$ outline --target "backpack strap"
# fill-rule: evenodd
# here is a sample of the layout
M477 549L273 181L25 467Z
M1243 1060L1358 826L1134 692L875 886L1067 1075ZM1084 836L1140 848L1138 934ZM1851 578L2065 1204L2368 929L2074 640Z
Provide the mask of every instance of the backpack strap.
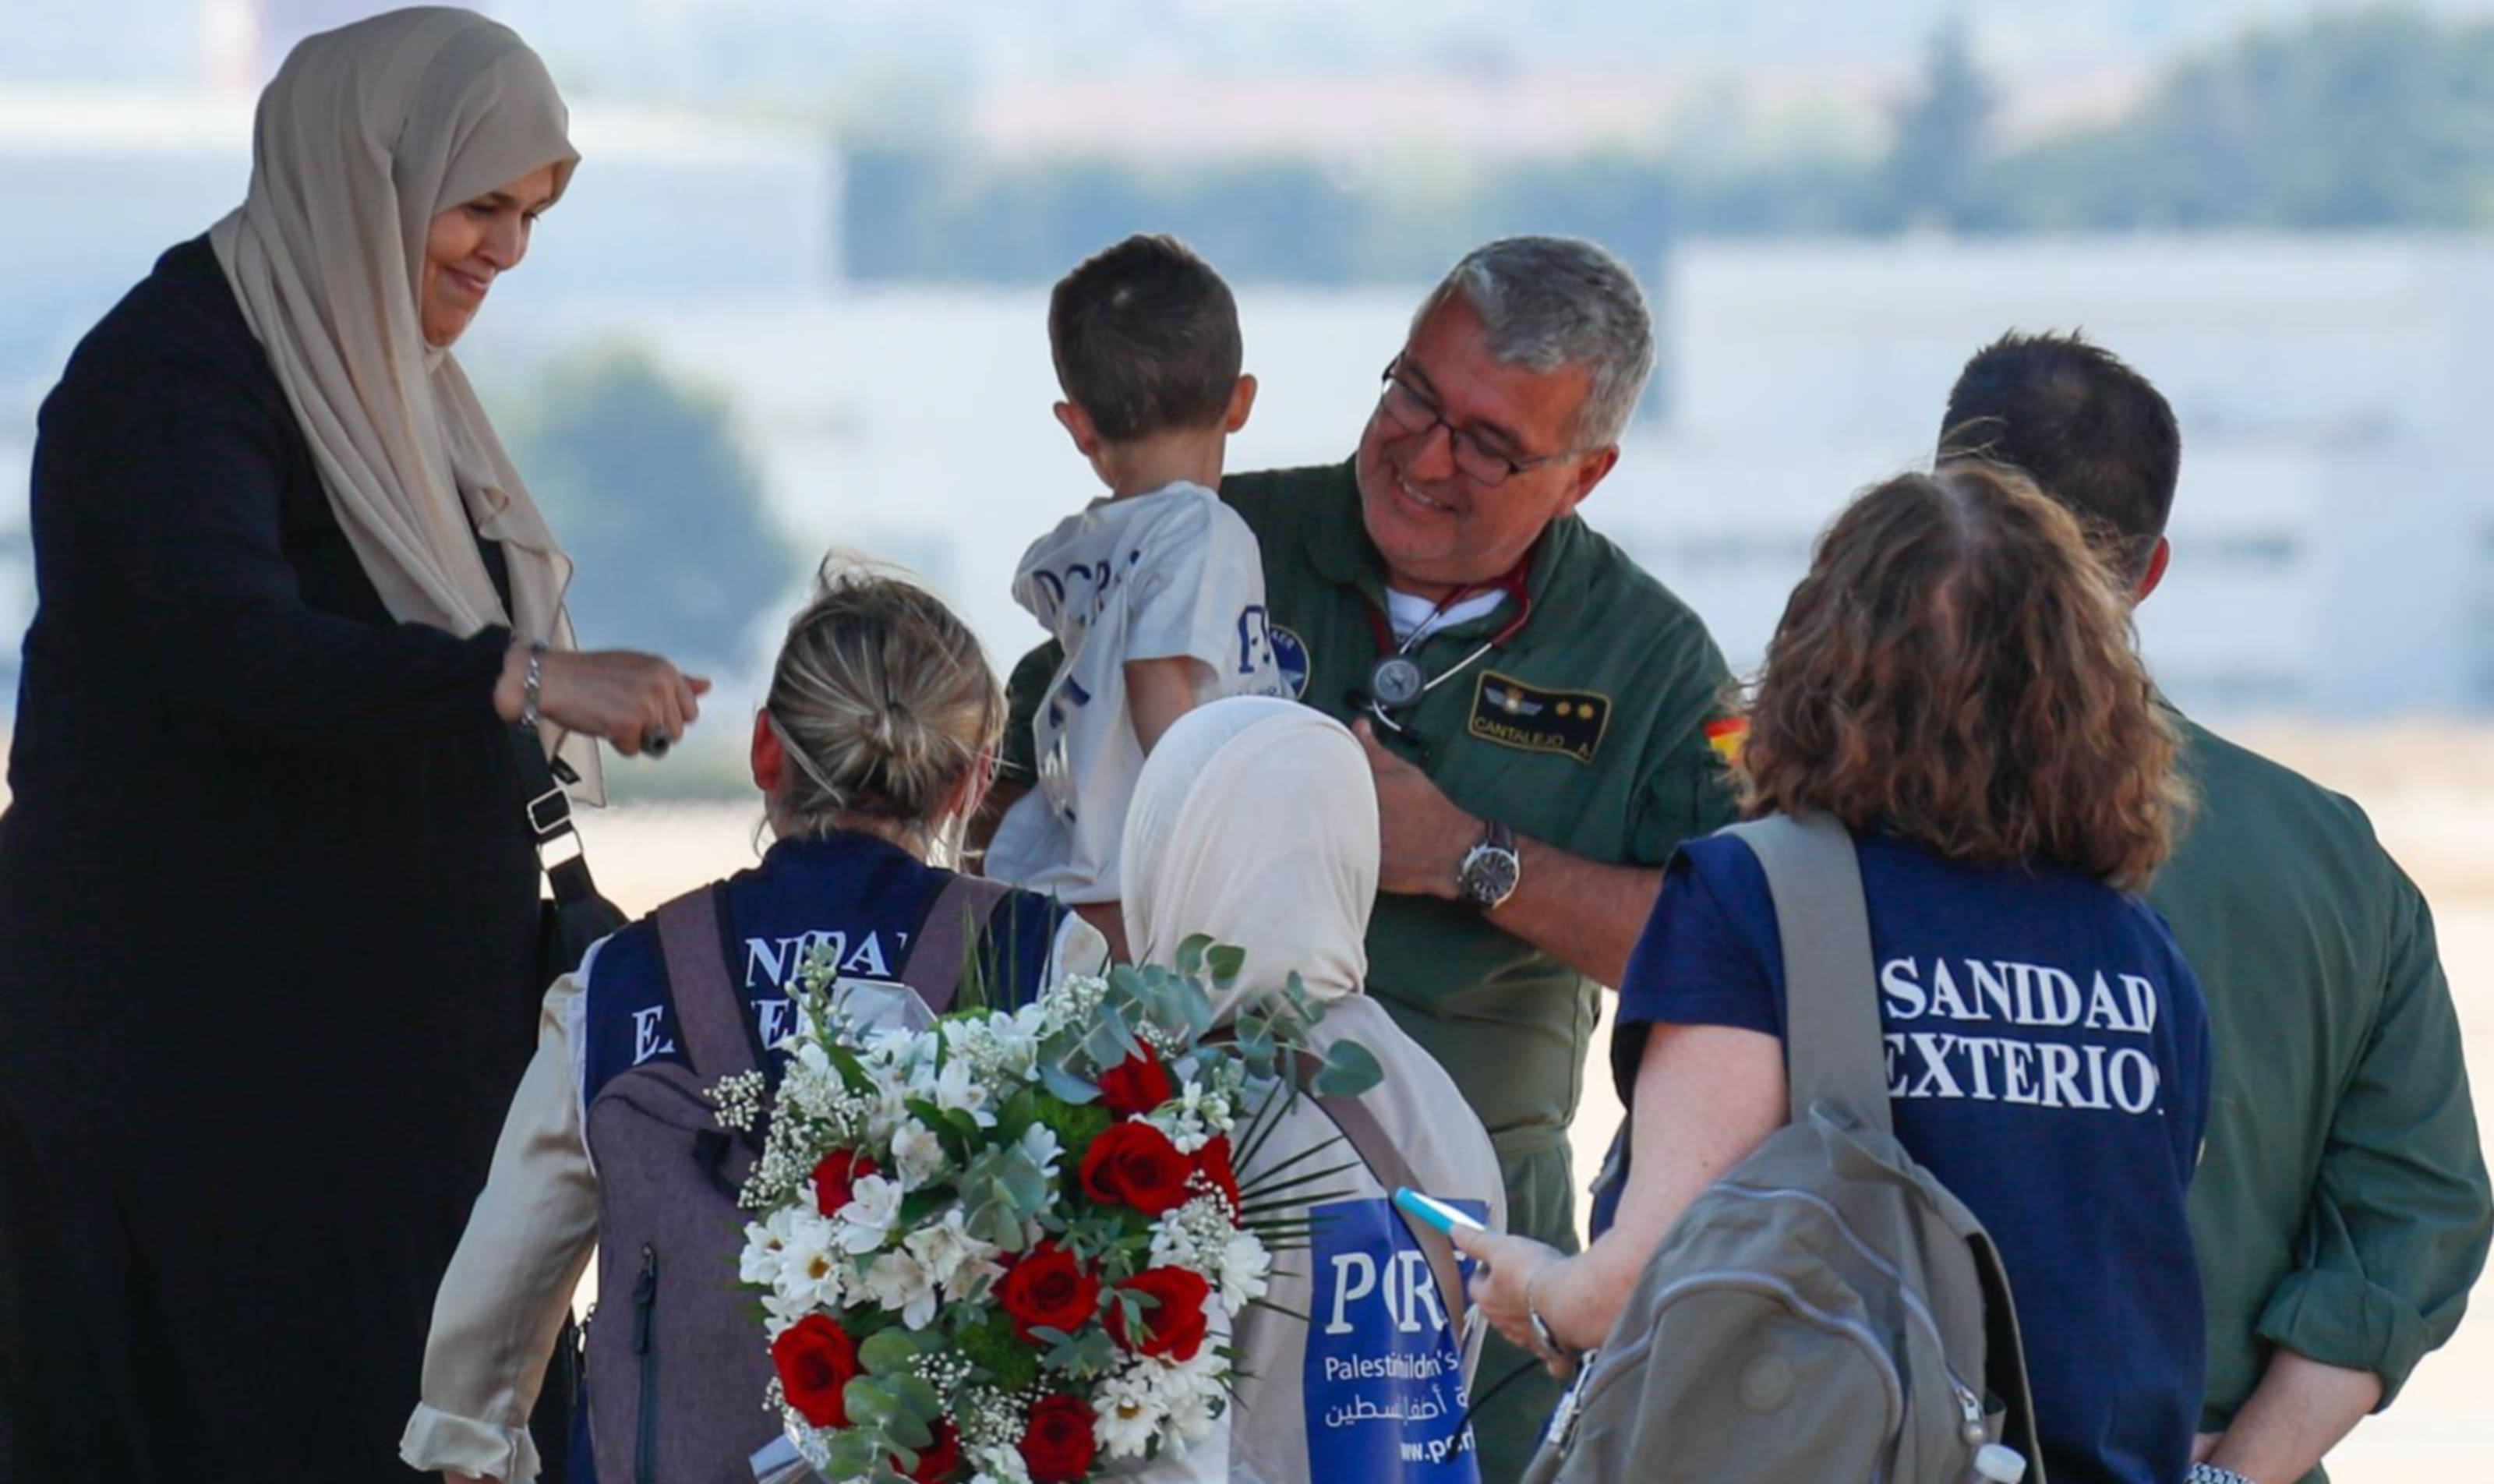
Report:
M1767 877L1778 923L1786 991L1785 1051L1792 1120L1801 1123L1813 1104L1830 1103L1867 1129L1892 1135L1875 966L1856 849L1844 826L1825 814L1803 816L1773 816L1731 826L1719 833L1738 838L1756 856Z
M1388 1191L1400 1188L1418 1189L1419 1183L1405 1157L1367 1106L1354 1097L1309 1095L1337 1127L1355 1153ZM1447 1236L1417 1221L1389 1199L1388 1206L1416 1241L1431 1269L1449 1327L1459 1330L1466 1300L1457 1255ZM1323 1066L1322 1061L1303 1049L1296 1054L1299 1082L1304 1087Z
M684 1048L697 1076L709 1081L752 1071L760 1064L756 1031L732 979L717 885L690 891L660 907L654 919Z
M1008 883L958 873L952 875L932 902L921 924L899 973L900 982L918 993L929 1010L939 1015L952 1009L971 949L1014 889Z

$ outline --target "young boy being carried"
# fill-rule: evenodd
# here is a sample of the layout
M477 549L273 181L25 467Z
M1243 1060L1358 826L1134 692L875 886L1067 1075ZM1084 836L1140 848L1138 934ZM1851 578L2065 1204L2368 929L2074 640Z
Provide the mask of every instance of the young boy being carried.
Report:
M1118 840L1141 761L1169 725L1197 705L1230 695L1285 693L1270 644L1259 548L1248 527L1216 497L1228 436L1246 424L1257 386L1241 370L1241 340L1232 294L1214 269L1173 237L1135 235L1082 262L1054 287L1049 317L1052 354L1063 395L1053 413L1110 491L1030 546L1018 567L1014 595L1060 642L1065 653L1034 717L1037 785L1005 814L986 854L988 874L1073 904L1124 953L1118 914Z

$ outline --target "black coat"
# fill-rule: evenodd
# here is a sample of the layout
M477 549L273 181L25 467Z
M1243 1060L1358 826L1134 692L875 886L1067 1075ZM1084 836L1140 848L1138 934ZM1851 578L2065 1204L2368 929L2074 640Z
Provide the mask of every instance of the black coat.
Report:
M178 246L81 343L41 412L30 512L40 607L26 639L6 815L0 815L0 1476L51 1477L404 1479L394 1441L413 1403L431 1298L487 1166L502 1116L534 1043L538 878L510 736L490 700L509 636L497 627L467 638L390 619L334 518L307 441L204 239Z

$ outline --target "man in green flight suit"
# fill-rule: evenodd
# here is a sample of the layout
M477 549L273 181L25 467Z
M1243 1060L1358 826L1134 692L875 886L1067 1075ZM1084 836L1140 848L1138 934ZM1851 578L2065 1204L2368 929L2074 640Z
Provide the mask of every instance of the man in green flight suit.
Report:
M2368 1411L2388 1405L2419 1358L2450 1338L2484 1259L2494 1216L2454 1013L2424 898L2379 844L2357 805L2174 713L2200 807L2149 892L2196 971L2207 1000L2214 1056L2210 1125L2189 1203L2207 1317L2207 1370L2195 1482L2324 1480L2320 1459ZM2010 335L1973 356L1950 395L1939 450L2011 463L2092 524L2142 601L2158 587L2172 552L2163 534L2178 477L2179 434L2166 399L2126 364L2080 337Z
M1348 464L1228 476L1220 492L1259 537L1272 640L1282 670L1302 701L1353 724L1370 752L1383 822L1382 892L1368 935L1369 989L1446 1067L1491 1134L1504 1166L1510 1228L1574 1251L1574 1182L1567 1142L1603 986L1618 984L1674 846L1733 817L1718 748L1728 671L1703 625L1688 608L1574 513L1609 471L1655 358L1649 313L1632 276L1603 249L1573 239L1524 237L1492 242L1464 257L1422 304ZM1521 1474L1557 1398L1557 1386L1532 1358L1492 1336L1478 1375L1475 1422L1484 1484L1506 1484ZM1050 646L1017 668L1004 774L989 819L1029 783L1029 713L1057 663Z

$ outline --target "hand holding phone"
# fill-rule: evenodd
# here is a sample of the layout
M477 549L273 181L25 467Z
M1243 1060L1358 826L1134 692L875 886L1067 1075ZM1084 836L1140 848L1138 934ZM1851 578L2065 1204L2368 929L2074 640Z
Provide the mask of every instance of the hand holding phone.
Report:
M1485 1225L1458 1208L1403 1186L1394 1192L1392 1198L1396 1206L1408 1215L1441 1232L1450 1235L1457 1228L1475 1231L1487 1230Z

